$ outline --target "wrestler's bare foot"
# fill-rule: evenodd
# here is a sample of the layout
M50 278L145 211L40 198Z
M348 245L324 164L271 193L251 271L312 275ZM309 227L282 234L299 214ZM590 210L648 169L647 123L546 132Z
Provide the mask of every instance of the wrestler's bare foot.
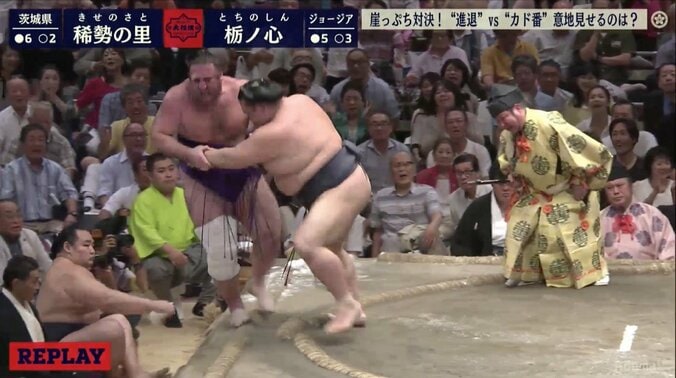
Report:
M254 282L253 279L248 289L249 294L253 295L257 298L259 309L266 312L274 312L274 300L267 289L264 280L260 282Z
M248 314L245 309L241 308L237 308L233 310L231 309L230 325L234 327L239 327L251 320Z
M324 328L325 332L328 334L334 334L347 331L352 328L362 313L361 305L351 297L347 297L339 302L335 316Z
M353 325L356 328L362 328L366 326L366 321L367 319L365 314L362 309L361 313ZM336 316L332 313L328 313L327 315L330 320L333 320Z

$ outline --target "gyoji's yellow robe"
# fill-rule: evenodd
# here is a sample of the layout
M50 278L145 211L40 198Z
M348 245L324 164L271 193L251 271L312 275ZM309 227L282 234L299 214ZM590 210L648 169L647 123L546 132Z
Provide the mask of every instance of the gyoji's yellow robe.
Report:
M526 108L526 119L522 131L516 135L506 131L501 133L498 159L502 171L513 176L520 185L508 215L508 228L505 243L505 278L530 282L544 279L548 286L581 288L600 280L607 272L600 244L599 191L605 186L612 163L612 156L604 146L566 122L558 112L547 112ZM587 198L581 201L575 200L569 188L572 183L586 185L590 191Z

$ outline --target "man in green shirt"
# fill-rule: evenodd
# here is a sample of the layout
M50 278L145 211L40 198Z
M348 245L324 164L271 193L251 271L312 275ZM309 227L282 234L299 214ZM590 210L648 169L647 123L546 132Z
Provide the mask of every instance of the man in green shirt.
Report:
M183 189L177 187L178 171L174 161L165 155L157 153L147 157L146 163L152 184L140 193L134 202L129 223L129 230L135 240L135 247L147 272L149 287L159 299L175 302L171 289L185 282L201 283L203 288L193 311L194 315L201 315L204 307L214 299L216 291L207 270L207 255L194 232L195 227L189 214ZM181 327L181 315L180 308L178 314L165 320L166 327Z

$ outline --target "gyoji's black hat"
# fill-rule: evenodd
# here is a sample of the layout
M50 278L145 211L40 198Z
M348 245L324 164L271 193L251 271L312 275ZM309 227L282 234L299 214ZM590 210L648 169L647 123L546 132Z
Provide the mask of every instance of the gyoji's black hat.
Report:
M489 170L489 179L494 180L508 181L508 176L504 174L500 168L498 161L494 161Z
M248 82L241 87L239 92L238 99L253 103L269 103L277 101L283 97L283 92L281 86L267 79L257 79Z
M613 181L618 179L627 178L631 180L631 175L629 171L615 158L613 161L610 173L608 177L608 181Z
M509 110L516 104L521 103L524 99L520 91L517 87L500 84L494 84L491 89L491 94L488 103L487 108L491 115L495 118L501 113Z

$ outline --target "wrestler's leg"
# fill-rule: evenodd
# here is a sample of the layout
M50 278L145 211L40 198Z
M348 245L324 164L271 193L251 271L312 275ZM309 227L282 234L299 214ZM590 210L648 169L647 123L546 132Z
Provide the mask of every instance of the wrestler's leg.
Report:
M346 272L342 259L327 247L344 241L343 235L347 233L355 218L366 205L370 198L370 186L363 170L359 168L337 187L327 191L317 199L297 231L293 241L296 249L315 275L325 286L338 302L338 306L335 318L326 325L325 329L326 333L338 333L350 329L361 314L361 305L354 299L349 286Z
M357 301L359 301L359 296L357 282L357 276L354 261L354 256L349 253L343 248L343 244L338 244L335 246L329 248L341 259L345 272L348 288L353 297ZM362 309L359 319L355 321L354 326L357 327L361 327L365 326L366 320L366 316ZM330 312L329 317L331 319L335 318L334 314Z
M277 200L265 179L261 177L255 187L254 199L247 195L243 195L242 199L250 199L236 207L235 215L254 240L254 251L251 255L252 271L251 285L249 290L251 294L257 297L260 309L267 311L272 311L274 306L273 299L267 291L266 282L266 277L280 251L281 245L281 217ZM253 204L254 208L249 207ZM253 214L253 223L251 218Z
M116 366L122 364L126 373L130 377L162 377L168 372L168 368L152 375L144 371L141 366L139 361L136 344L133 337L131 327L128 321L123 315L115 314L101 319L79 330L68 335L61 340L63 342L76 342L88 341L92 342L101 341L107 341L111 342L111 366Z

